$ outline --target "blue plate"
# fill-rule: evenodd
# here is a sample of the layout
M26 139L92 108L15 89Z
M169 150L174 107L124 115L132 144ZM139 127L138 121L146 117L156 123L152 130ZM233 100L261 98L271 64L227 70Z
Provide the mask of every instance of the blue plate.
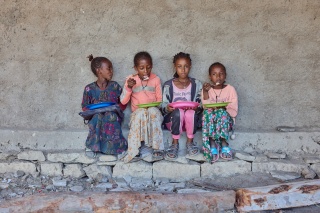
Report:
M110 102L100 102L102 103L91 104L86 106L86 108L90 109L90 110L94 109L98 109L99 108L111 106L115 104L116 103Z

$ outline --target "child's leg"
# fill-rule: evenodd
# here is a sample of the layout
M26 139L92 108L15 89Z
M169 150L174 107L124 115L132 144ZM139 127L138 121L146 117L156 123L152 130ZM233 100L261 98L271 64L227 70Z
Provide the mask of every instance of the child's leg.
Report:
M193 155L194 155L200 152L199 151L198 147L193 142L194 135L196 131L196 118L195 111L193 110L186 110L185 113L184 121L186 130L187 138L187 148L188 154Z
M163 135L161 125L163 121L163 117L159 109L155 107L151 107L147 109L148 113L148 117L147 124L148 130L147 132L149 137L147 138L150 140L146 141L145 140L146 145L151 147L155 150L164 150Z
M128 138L128 154L125 156L124 161L126 163L130 162L135 156L139 154L139 148L141 145L141 141L145 141L147 134L147 111L148 110L140 108L142 109L138 109L132 113L130 117L129 128L130 128Z
M202 132L203 148L202 146L204 156L207 161L210 162L212 161L213 157L211 153L210 137L212 137L215 133L215 125L214 121L215 115L214 111L211 109L206 109L203 111L202 124Z
M182 132L182 128L184 117L184 111L180 109L176 109L168 115L166 117L165 124L169 131L170 129L172 136L172 137L174 140L174 142L177 142L179 140L181 132Z

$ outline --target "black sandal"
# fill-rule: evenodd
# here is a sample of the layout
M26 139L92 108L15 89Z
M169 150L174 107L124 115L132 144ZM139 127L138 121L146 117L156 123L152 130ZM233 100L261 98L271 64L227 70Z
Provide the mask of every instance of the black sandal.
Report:
M166 157L170 159L177 159L178 157L179 144L172 144L166 152Z
M192 156L195 155L197 155L199 153L199 149L195 144L194 142L191 142L186 144L188 154Z

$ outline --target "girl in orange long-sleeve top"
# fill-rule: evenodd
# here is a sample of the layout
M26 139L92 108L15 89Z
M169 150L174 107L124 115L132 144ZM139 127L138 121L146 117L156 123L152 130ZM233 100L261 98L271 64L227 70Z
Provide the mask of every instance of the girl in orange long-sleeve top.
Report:
M160 78L156 74L152 73L152 58L148 52L138 52L134 58L134 68L137 73L133 75L128 76L123 89L120 99L122 104L126 104L131 100L131 105L132 113L130 117L129 127L130 129L128 137L128 152L124 159L124 162L129 162L133 159L137 160L141 158L145 157L149 154L153 154L153 158L158 160L163 158L162 150L164 149L163 138L163 134L161 126L163 119L163 117L158 107L154 106L142 108L139 108L139 104L153 103L162 101L162 94Z

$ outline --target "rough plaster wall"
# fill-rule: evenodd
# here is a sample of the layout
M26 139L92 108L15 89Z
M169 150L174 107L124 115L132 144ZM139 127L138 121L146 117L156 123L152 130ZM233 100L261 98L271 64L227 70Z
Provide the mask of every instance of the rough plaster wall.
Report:
M89 54L105 56L112 60L115 70L114 79L123 85L125 76L133 72L133 56L137 51L148 50L154 58L154 72L160 76L163 82L171 77L173 72L172 61L173 55L180 51L191 53L193 65L191 75L203 81L207 81L207 69L212 62L219 61L226 65L228 74L227 81L237 89L239 97L239 115L237 121L237 129L258 131L274 129L277 125L288 125L300 127L320 127L319 123L320 97L319 99L320 61L319 45L320 39L320 0L301 1L279 0L264 1L252 0L241 1L207 0L198 1L188 0L173 1L157 0L135 1L131 0L91 1L78 0L62 1L57 0L45 2L38 0L1 0L0 15L0 55L1 87L0 92L1 128L46 129L86 129L78 115L84 86L95 79L89 68L89 64L85 57Z

